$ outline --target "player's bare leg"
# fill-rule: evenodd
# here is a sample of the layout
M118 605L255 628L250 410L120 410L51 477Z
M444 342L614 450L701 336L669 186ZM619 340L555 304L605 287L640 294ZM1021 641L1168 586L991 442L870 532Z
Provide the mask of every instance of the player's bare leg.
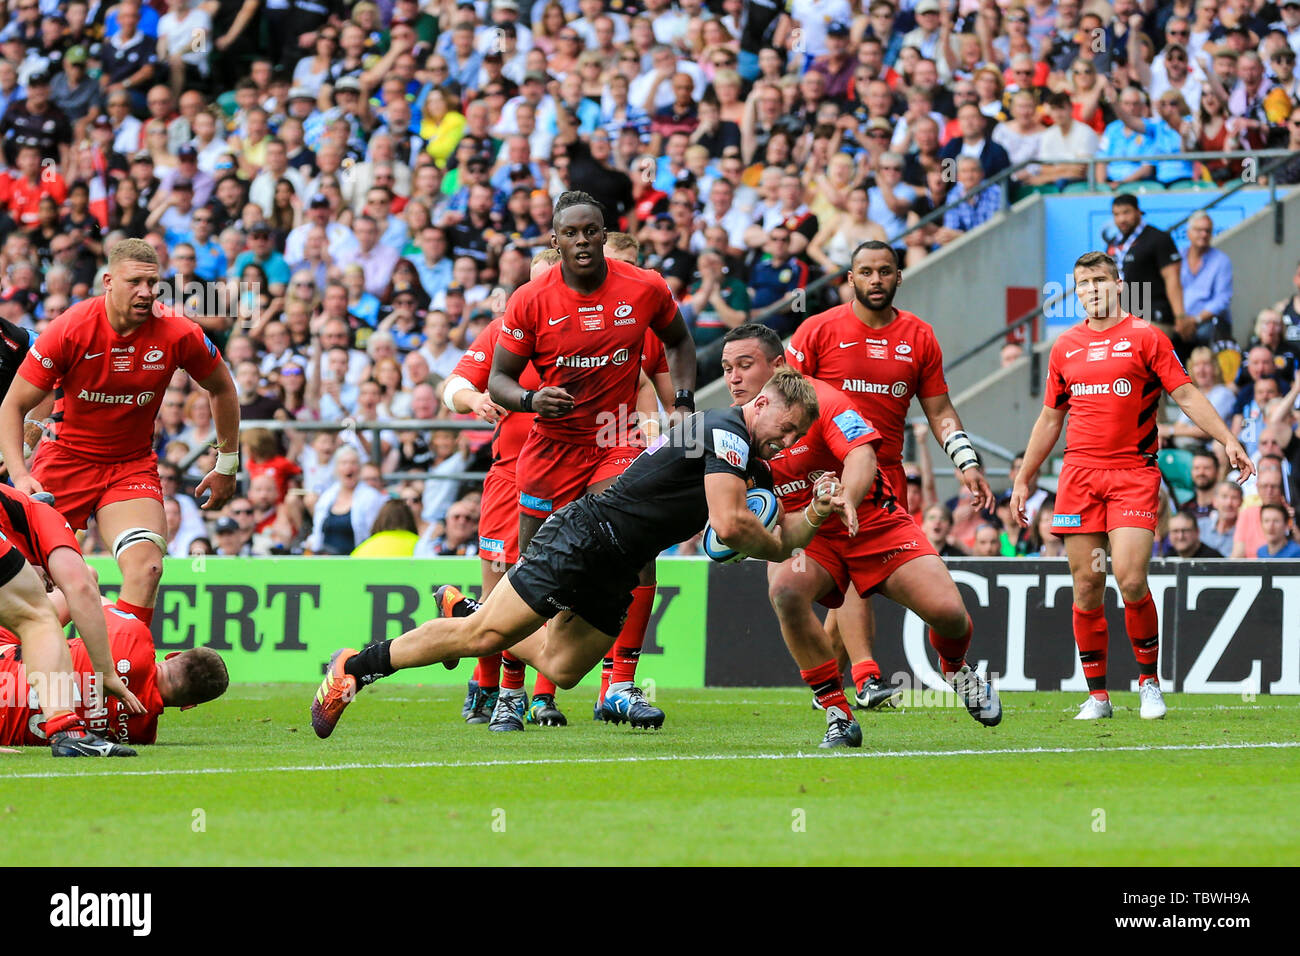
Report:
M852 714L843 689L840 666L833 653L830 639L813 610L813 602L832 589L834 583L829 573L816 562L803 555L779 564L768 563L769 598L778 617L783 638L806 684L810 687L819 706L826 711L827 732L819 747L826 748L862 746L862 731Z
M154 605L162 572L162 562L166 538L166 519L161 502L151 498L137 498L104 505L97 510L96 519L102 541L114 550L114 556L122 573L122 585L116 605L122 610L133 614L147 626L151 625Z
M626 721L634 728L661 728L665 718L663 710L649 702L635 681L636 672L653 608L656 591L656 563L652 561L640 570L624 624L616 640L601 663L601 687L593 714L598 719L618 724ZM593 484L587 489L588 493L600 493L614 484L617 476Z
M1167 710L1158 679L1159 626L1157 609L1148 588L1148 572L1154 537L1153 532L1137 527L1122 527L1110 530L1112 568L1125 608L1125 625L1139 668L1140 717L1147 719L1163 719Z
M1002 717L1000 700L993 685L979 676L965 661L973 634L973 624L956 585L940 557L929 553L907 562L895 570L880 586L880 593L899 604L912 610L926 623L929 642L937 652L941 671L965 704L972 717L985 726L995 726Z
M901 698L902 690L891 686L884 680L874 656L875 617L871 599L860 595L851 588L845 595L844 604L834 612L844 648L850 660L852 682L855 692L855 703L861 708L895 707Z
M0 589L0 620L19 636L28 683L37 694L45 720L42 729L50 741L52 753L56 756L136 756L135 750L102 739L90 733L76 711L76 677L67 643L53 604L47 599L44 586L38 574L31 566L24 563L22 569ZM85 700L90 692L88 687L82 695ZM94 693L104 693L100 687Z
M493 701L488 721L489 730L496 732L522 731L530 716L530 703L524 689L525 663L511 651L501 653L501 671L498 693ZM555 705L555 686L545 675L538 673L535 678L533 701L535 705L538 696L543 697L536 713L550 725L563 725L568 722ZM519 553L523 554L546 519L529 514L521 509L519 513Z
M515 644L513 650L516 655L564 689L572 689L598 663L614 642L615 637L598 630L575 613L565 612L551 619L547 626Z
M469 724L484 724L489 721L498 697L502 659L500 654L492 654L479 658L469 685L462 711L462 718ZM507 569L504 560L483 558L481 562L481 599L485 601Z
M850 666L850 657L844 645L839 624L838 609L829 609L822 625L830 640L832 654L836 660L841 672Z
M400 670L469 657L478 657L505 650L542 627L546 620L528 607L507 579L499 582L489 597L472 615L456 616L453 608L450 614L426 622L392 640L369 644L359 652L344 648L332 655L327 674L318 691L311 708L313 727L320 738L329 736L342 713L360 688Z
M1090 695L1081 707L1076 719L1086 720L1112 717L1112 709L1106 686L1108 630L1104 614L1107 538L1103 533L1075 533L1063 535L1073 584L1072 624L1074 637Z

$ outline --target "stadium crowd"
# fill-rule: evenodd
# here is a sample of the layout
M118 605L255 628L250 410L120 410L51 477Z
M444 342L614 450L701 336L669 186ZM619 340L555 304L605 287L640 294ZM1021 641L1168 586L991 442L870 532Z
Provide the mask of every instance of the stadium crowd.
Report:
M9 1L0 39L0 319L37 331L71 304L97 292L107 249L123 237L145 238L163 261L164 299L192 316L222 350L238 383L243 419L321 422L457 418L441 404L439 384L527 275L533 254L548 246L552 203L563 190L582 187L605 205L609 223L637 239L641 265L663 273L700 348L747 320L790 334L801 318L850 294L842 284L795 311L781 304L818 277L841 272L861 240L889 241L909 266L991 218L1009 198L1084 182L1091 163L1103 189L1216 183L1243 174L1240 162L1140 161L1143 154L1281 146L1300 151L1300 0L1185 0L1107 3L892 0L387 0ZM476 554L478 491L455 476L487 470L489 432L468 430L243 431L246 492L209 523L187 493L213 463L210 405L179 372L164 400L155 442L168 509L170 554ZM1261 465L1260 477L1232 502L1224 462L1198 454L1204 436L1188 421L1163 421L1160 432L1186 476L1160 532L1160 553L1286 556L1296 550L1293 506L1300 494L1300 268L1292 295L1258 316L1250 342L1231 343L1231 266L1204 226L1181 252L1175 318L1188 321L1188 368ZM1034 494L1035 524L1022 535L1002 495L995 515L935 500L924 453L915 469L927 535L945 553L1060 555L1047 491ZM979 190L983 180L1025 161L1010 183ZM1300 183L1299 158L1276 172L1278 183ZM912 229L929 212L968 196L932 224Z

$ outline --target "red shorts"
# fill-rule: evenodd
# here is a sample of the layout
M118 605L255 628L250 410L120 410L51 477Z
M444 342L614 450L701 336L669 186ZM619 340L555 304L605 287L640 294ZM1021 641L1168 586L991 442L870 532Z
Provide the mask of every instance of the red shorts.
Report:
M833 580L833 588L817 600L828 609L840 607L850 583L863 596L869 596L898 568L916 558L937 553L906 510L900 507L891 512L877 511L870 521L861 523L857 536L849 537L841 529L827 533L818 532L805 550L805 555L826 570Z
M163 499L159 479L156 454L119 463L107 463L92 461L76 456L55 442L42 442L31 464L31 474L55 499L55 507L74 529L84 529L90 516L103 506L121 501L150 498L161 503Z
M1126 469L1098 469L1066 464L1060 472L1052 529L1056 535L1076 533L1104 533L1118 527L1135 527L1155 532L1162 474L1155 466Z
M479 532L479 556L485 559L513 564L518 560L518 522L519 504L514 469L509 467L504 468L493 465L484 481L480 509Z
M580 498L592 485L621 475L643 449L627 445L600 447L595 444L583 445L550 439L533 430L521 450L516 465L519 510L543 520L565 505Z

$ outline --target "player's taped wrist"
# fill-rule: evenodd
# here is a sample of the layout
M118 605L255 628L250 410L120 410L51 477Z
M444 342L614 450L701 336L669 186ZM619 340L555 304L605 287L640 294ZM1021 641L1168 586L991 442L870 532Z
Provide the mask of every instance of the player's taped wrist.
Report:
M445 384L442 395L443 404L453 412L461 411L455 407L453 400L455 395L462 390L469 389L477 394L478 390L466 379L461 376L452 376Z
M978 466L979 462L978 456L968 435L964 431L958 430L950 434L944 444L945 451L958 469L962 471Z
M674 401L674 408L684 408L689 413L693 413L696 409L694 395L693 391L686 389L679 389L676 393Z
M217 462L214 469L217 473L225 475L233 476L237 474L239 469L239 452L218 452L217 457Z

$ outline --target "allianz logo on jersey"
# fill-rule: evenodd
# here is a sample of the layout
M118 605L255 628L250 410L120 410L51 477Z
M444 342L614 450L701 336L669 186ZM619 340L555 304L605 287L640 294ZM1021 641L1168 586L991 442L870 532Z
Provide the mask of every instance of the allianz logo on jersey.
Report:
M620 366L626 363L630 356L629 350L625 348L618 350L611 355L584 355L562 356L556 357L555 368L599 368L608 365Z
M82 389L77 396L78 400L93 403L116 405L133 405L144 406L152 402L155 397L156 393L152 391L147 391L137 394L116 394Z
M1079 383L1074 383L1070 389L1072 396L1083 396L1112 394L1122 397L1129 395L1132 387L1130 382L1125 378L1120 378L1111 383L1099 383L1095 384Z
M902 397L906 395L908 390L907 383L900 381L895 382L891 385L858 379L844 379L840 387L842 391L892 395L896 397Z
M774 486L774 493L779 497L786 497L797 491L808 489L808 483L803 479L796 479L794 480Z

